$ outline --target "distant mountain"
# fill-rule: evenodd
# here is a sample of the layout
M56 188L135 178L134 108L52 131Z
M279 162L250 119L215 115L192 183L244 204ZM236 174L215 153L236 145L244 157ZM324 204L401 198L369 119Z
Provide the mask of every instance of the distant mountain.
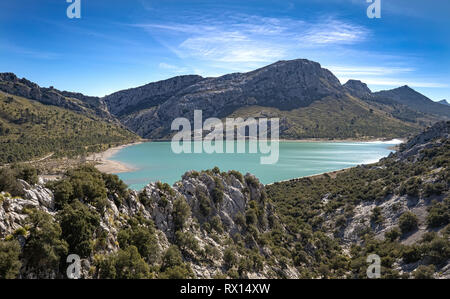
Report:
M442 100L437 102L444 105L450 106L450 102L449 104L448 101L445 99Z
M423 112L408 105L408 96L406 95L403 103L394 97L390 96L386 93L378 94L380 93L372 93L365 83L358 80L350 80L343 85L350 94L363 100L383 111L387 112L394 117L406 122L418 124L423 127L425 127L443 119L447 119L445 116L432 114ZM428 101L425 105L429 104Z
M442 119L450 119L450 107L442 107L442 105L433 101L427 97L419 93L411 88L407 86L403 86L391 90L381 91L373 93L374 98L381 101L388 99L405 105L420 112L432 114L442 117Z
M177 117L185 117L192 120L194 110L199 109L203 111L203 118L214 117L224 118L228 116L279 117L281 121L281 137L293 139L302 138L353 138L402 136L418 131L420 126L416 124L406 123L379 109L370 105L358 98L360 95L353 97L349 95L349 88L355 88L356 84L350 83L346 86L342 86L337 78L328 70L321 67L319 63L303 59L281 61L248 73L236 73L214 78L203 78L196 76L188 76L178 77L113 94L103 99L111 112L119 118L122 123L143 137L159 139L170 137L170 123ZM370 90L366 91L370 95Z

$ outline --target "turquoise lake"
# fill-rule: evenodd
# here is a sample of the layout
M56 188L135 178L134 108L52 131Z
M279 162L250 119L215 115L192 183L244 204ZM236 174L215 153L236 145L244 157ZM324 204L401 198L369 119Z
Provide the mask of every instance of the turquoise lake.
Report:
M192 153L175 154L172 151L170 142L148 142L125 147L109 159L131 166L135 171L124 173L118 173L119 177L133 189L137 190L141 189L151 181L160 181L172 184L180 179L185 172L191 170L204 170L218 166L222 171L237 170L244 174L250 172L257 176L264 184L338 170L362 164L376 163L379 159L388 156L392 151L391 147L400 143L396 140L384 142L279 142L279 158L277 163L264 165L260 164L260 154L215 153L211 154L204 153L200 154Z

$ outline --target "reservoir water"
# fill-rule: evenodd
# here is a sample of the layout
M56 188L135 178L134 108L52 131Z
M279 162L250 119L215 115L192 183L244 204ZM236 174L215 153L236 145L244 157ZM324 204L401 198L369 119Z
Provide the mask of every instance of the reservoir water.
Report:
M151 181L160 181L172 184L180 179L185 172L191 170L204 170L218 166L222 171L237 170L244 174L248 172L253 173L264 184L338 170L362 164L367 164L376 162L380 159L389 155L392 150L392 146L399 144L398 140L382 142L279 142L279 158L276 164L260 164L260 158L262 154L239 153L215 153L211 154L203 153L188 153L176 154L172 152L171 142L148 142L125 147L109 159L131 166L135 171L117 174L131 188L137 190L141 189Z

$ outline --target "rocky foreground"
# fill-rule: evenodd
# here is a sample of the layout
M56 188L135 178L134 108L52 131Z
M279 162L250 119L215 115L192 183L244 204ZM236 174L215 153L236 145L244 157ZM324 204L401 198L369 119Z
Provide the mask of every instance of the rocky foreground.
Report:
M404 144L399 152L373 165L357 167L333 177L306 178L264 186L251 174L243 175L235 171L223 172L216 168L200 172L186 172L180 181L171 186L159 182L151 183L139 192L129 190L116 176L101 173L91 166L85 166L69 171L62 180L45 184L31 180L30 170L24 171L6 184L6 173L2 173L0 203L0 277L13 278L66 278L66 257L72 253L81 256L81 278L360 278L366 278L367 256L372 253L381 256L382 278L450 278L450 250L449 147L449 122L441 122Z

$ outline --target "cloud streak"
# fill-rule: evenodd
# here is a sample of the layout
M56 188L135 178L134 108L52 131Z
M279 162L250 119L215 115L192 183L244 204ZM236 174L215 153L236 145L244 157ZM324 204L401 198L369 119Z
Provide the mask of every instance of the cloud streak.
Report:
M197 22L185 23L158 23L134 24L133 26L144 29L156 39L163 39L166 44L168 39L172 40L168 48L180 58L185 59L192 58L213 63L241 63L243 68L252 67L257 63L270 63L290 56L302 49L308 49L321 48L332 45L345 45L364 41L370 32L364 27L335 19L327 19L320 22L308 22L301 20L271 18L241 15L230 17L220 21L212 19L204 18Z

